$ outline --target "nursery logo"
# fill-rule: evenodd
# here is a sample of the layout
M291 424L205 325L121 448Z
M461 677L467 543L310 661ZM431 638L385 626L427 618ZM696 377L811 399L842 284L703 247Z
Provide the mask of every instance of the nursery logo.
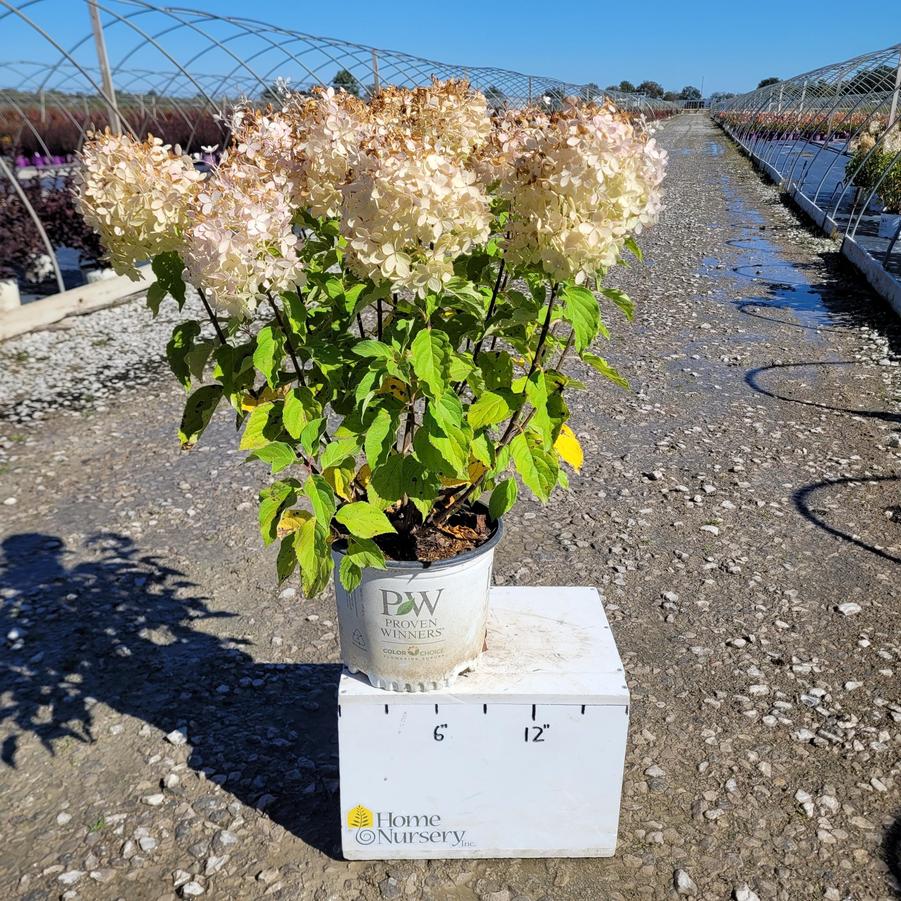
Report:
M441 816L437 814L399 814L391 812L374 812L362 805L357 805L348 812L347 823L350 829L356 830L354 836L356 843L362 845L438 845L455 848L460 847L475 847L475 842L466 840L467 831L463 829L442 829Z
M440 588L436 591L401 592L385 589L381 589L383 604L383 615L388 616L404 616L412 613L415 617L421 616L423 610L427 610L429 615L434 616L444 588Z
M349 828L359 829L372 826L374 822L373 812L361 804L349 810L347 819Z

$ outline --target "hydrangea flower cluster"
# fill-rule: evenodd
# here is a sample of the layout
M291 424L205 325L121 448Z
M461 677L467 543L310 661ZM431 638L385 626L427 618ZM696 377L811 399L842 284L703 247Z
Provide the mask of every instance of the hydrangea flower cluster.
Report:
M313 97L299 104L291 103L285 113L295 119L299 142L298 148L302 157L302 204L308 207L313 216L334 219L339 215L342 201L341 187L347 179L352 163L357 160L362 145L371 133L370 113L367 105L352 95L331 89L314 89Z
M453 260L489 240L491 219L487 193L476 182L476 175L442 154L397 151L384 155L373 154L363 158L354 177L343 189L342 233L347 238L347 261L355 274L378 283L388 281L397 289L408 289L423 297L428 291L437 292L453 276Z
M259 300L267 295L292 290L304 281L303 265L299 253L303 241L292 229L293 210L282 184L267 178L264 171L247 162L226 160L198 196L192 226L187 232L182 250L187 281L203 289L211 305L233 316L245 317L252 312Z
M81 154L82 165L76 176L77 202L84 219L100 236L112 266L118 274L136 279L140 275L136 265L164 252L181 249L185 232L190 222L192 205L203 179L190 160L151 135L141 143L126 134L114 135L107 131L91 135Z
M425 149L441 153L456 162L462 162L489 138L492 128L484 95L471 90L466 82L433 80L431 87L421 87L410 90L392 87L386 88L372 102L371 109L379 137L404 138Z
M511 264L537 264L554 280L580 283L615 264L626 240L657 220L661 207L660 187L665 173L666 153L626 120L607 107L569 105L531 135L513 161L511 174L501 183L500 192L509 199L511 213L506 253Z

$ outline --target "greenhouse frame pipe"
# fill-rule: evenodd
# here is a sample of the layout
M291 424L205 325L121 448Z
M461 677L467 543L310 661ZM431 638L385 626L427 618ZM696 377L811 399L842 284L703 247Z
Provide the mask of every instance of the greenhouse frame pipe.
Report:
M66 291L58 261L54 248L39 217L17 179L9 167L5 159L0 154L0 170L10 181L14 190L25 207L30 217L33 221L38 231L39 235L47 250L54 272L58 287L60 292Z

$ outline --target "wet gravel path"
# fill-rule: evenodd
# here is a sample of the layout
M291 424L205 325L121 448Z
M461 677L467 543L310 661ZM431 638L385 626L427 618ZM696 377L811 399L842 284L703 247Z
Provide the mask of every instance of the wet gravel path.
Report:
M231 423L222 418L194 453L181 454L174 439L181 392L155 370L166 332L133 305L0 346L0 372L19 364L15 385L4 384L5 422L0 421L1 713L0 898L160 899L177 897L323 899L418 898L498 901L649 898L872 899L893 896L887 861L900 862L892 828L901 812L900 592L901 529L901 331L891 313L841 264L834 245L806 230L703 115L682 115L661 130L671 155L667 210L659 227L643 239L648 265L615 274L640 305L636 324L609 316L614 337L605 352L632 380L630 395L582 372L590 391L573 399L573 425L586 447L586 465L570 491L544 508L526 501L515 510L497 560L499 583L598 585L625 661L633 700L618 854L614 859L348 863L337 858L337 767L334 698L338 669L331 595L312 602L273 587L273 554L260 551L255 525L259 469L240 465ZM76 379L59 376L67 405L59 410L54 375L73 352L91 374L103 358L134 378L79 393ZM127 354L109 340L117 316L130 332ZM35 399L27 409L8 401L26 393Z

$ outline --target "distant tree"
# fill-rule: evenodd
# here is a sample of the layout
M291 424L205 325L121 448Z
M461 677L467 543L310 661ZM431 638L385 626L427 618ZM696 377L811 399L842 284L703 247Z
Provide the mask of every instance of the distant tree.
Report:
M894 68L880 64L872 69L858 71L846 82L841 85L841 94L860 94L893 90L896 73Z
M667 91L664 95L662 99L672 102L680 99L680 95L673 91Z
M733 92L726 92L721 91L717 92L714 92L710 97L711 102L718 102L723 100L730 99L737 95Z
M679 99L684 100L699 100L703 97L701 91L697 87L689 85L684 87L678 96Z
M637 92L642 93L651 98L662 98L665 92L662 86L658 83L654 81L645 81L638 85Z
M552 111L560 110L563 106L566 95L563 88L554 86L545 91L542 100L543 105L548 109Z
M354 96L359 97L361 92L361 85L357 78L347 69L340 69L335 75L332 81L332 86L337 90L343 90Z
M627 93L635 93L637 89L635 85L628 80L621 81L616 89L622 92Z
M780 79L776 77L768 77L770 78L765 78L760 81L757 87L758 89L770 86L779 83Z
M485 89L484 93L489 109L498 109L502 108L506 105L507 97L503 90L494 85L491 85Z
M600 98L603 93L598 85L594 83L589 83L583 86L582 92L583 100L592 101Z

